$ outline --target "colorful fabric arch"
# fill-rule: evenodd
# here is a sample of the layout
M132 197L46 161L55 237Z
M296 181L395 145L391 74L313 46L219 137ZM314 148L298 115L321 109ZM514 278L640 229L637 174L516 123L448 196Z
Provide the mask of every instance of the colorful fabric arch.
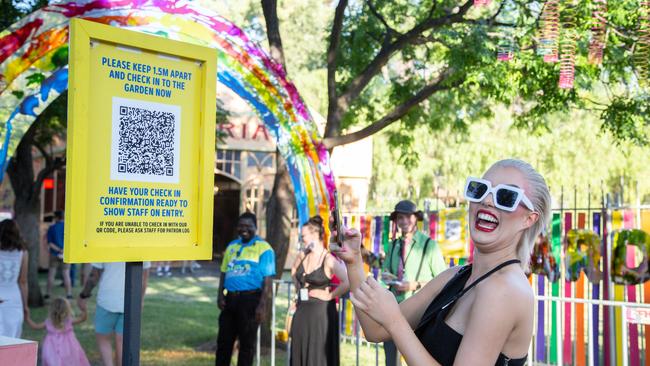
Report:
M320 214L327 219L333 197L334 181L329 162L329 156L312 119L294 84L289 81L282 66L276 62L238 27L213 12L184 1L168 0L81 0L52 4L25 17L0 34L0 130L2 145L0 152L0 175L4 171L8 155L12 156L21 138L38 115L68 87L68 21L75 17L172 39L212 47L218 50L218 80L248 102L256 111L276 140L279 151L286 160L294 188L299 220L304 223L311 215Z

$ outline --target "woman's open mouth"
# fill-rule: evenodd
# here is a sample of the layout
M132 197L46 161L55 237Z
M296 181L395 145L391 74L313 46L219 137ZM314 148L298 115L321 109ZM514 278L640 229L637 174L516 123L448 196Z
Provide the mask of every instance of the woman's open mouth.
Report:
M478 210L475 222L475 229L485 232L491 232L495 230L499 224L497 217L490 212L486 210Z

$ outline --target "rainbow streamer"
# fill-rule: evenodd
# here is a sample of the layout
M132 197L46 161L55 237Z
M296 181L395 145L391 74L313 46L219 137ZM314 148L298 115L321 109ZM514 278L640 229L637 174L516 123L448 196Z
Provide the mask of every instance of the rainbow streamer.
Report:
M383 219L380 215L373 218L374 222L374 226L373 249L373 253L379 257L381 248L381 244L383 236L383 229L382 227ZM373 268L373 274L376 280L378 276L379 272L379 268Z
M563 347L563 360L564 364L572 364L572 339L571 335L572 331L571 322L571 303L568 302L564 304L564 324ZM572 212L566 212L564 219L564 236L572 229ZM564 296L571 299L572 295L571 281L569 279L565 279L565 290Z
M437 225L438 217L437 213L433 212L429 214L429 235L434 241L437 240Z
M645 339L645 366L650 366L650 325L644 325ZM646 232L650 234L650 211L644 209L641 213L640 224L640 228ZM644 294L643 303L650 303L650 281L646 281L643 286Z
M638 324L628 324L629 348L629 366L638 366L640 365L638 337ZM623 217L623 225L625 229L634 229L634 212L630 210L625 210ZM631 268L635 267L634 249L632 246L628 246L626 256L627 265ZM627 286L627 301L630 302L635 303L637 299L636 292L636 286L632 285ZM624 338L621 342L628 342ZM622 356L626 358L626 355Z
M619 307L614 307L614 318L612 319L615 325L614 342L613 356L616 365L622 365L622 330L621 321L620 321L622 313ZM623 212L619 210L612 213L612 229L617 230L623 228ZM622 285L614 284L614 301L624 301L624 286Z
M558 313L559 307L554 304L551 304L551 334L549 342L550 342L550 353L549 360L551 364L558 364L558 335L559 331L558 326ZM561 217L559 213L554 213L552 217L552 248L553 256L560 259L561 247ZM558 297L560 293L559 286L559 281L551 283L551 295L554 297Z
M609 234L606 223L607 221L607 213L604 212L602 229L603 245L603 300L610 300L610 270L609 265L610 257L610 246L611 246ZM603 306L603 344L604 366L610 366L612 357L611 340L611 329L613 325L611 321L611 308L608 306Z
M584 318L585 314L584 309L585 305L581 303L576 303L575 306L576 323L575 352L575 365L580 366L585 366L586 362L584 334ZM585 299L585 295L584 291L585 285L585 273L583 269L580 273L579 279L575 285L576 291L576 299ZM580 212L578 215L578 229L584 229L586 222L586 213Z
M216 48L218 52L218 80L249 103L259 115L274 138L280 153L286 161L294 189L299 218L302 224L312 215L330 211L322 209L332 206L334 183L327 150L323 144L316 126L294 84L289 81L282 66L272 59L239 28L219 15L189 2L173 0L81 0L55 3L36 11L9 27L0 38L0 119L5 124L0 139L3 143L0 153L0 180L8 156L12 156L21 138L38 115L67 88L68 25L70 19L75 17L190 43Z
M384 216L383 218L382 233L382 244L384 253L388 253L390 249L390 242L391 244L390 233L391 222L389 216Z
M599 306L594 304L592 307L592 331L593 363L594 366L599 366L599 337ZM601 234L601 214L596 211L593 215L593 231L605 239L606 236ZM592 299L596 300L600 299L600 282L598 282L593 284L592 289ZM604 281L608 281L607 275L603 275ZM607 251L604 248L601 250L601 254ZM607 267L605 263L603 267Z
M538 317L537 321L536 342L536 360L540 362L545 362L546 358L545 352L546 348L545 340L546 340L544 329L545 322L544 305L544 300L538 300ZM543 275L537 275L538 283L538 296L544 296L545 283Z

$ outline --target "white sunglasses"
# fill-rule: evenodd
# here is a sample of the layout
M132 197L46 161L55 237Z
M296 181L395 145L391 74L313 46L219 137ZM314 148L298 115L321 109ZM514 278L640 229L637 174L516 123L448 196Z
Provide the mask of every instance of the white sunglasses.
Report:
M519 204L522 203L531 211L535 211L532 203L522 189L510 185L502 184L492 187L491 182L481 178L468 177L465 185L464 194L465 199L471 202L480 202L484 200L488 194L492 193L494 204L496 208L506 211L511 212L515 211Z

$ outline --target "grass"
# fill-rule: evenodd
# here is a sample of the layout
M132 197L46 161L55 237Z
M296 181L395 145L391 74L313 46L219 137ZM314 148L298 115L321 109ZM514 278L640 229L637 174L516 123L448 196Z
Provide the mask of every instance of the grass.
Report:
M205 266L194 275L181 275L175 271L173 277L159 279L152 271L145 301L141 326L141 365L146 366L184 365L193 366L214 365L214 352L197 350L216 340L219 310L216 304L216 295L218 288L218 278L214 267ZM93 366L102 364L95 341L94 328L95 296L88 300L89 320L75 327L75 333ZM279 291L276 306L278 329L284 327L287 304L286 286ZM356 365L356 347L354 343L344 341L341 345L341 365ZM375 365L375 345L363 343L360 347L360 365ZM25 324L22 338L41 341L45 335L44 331L33 330ZM31 309L32 318L38 322L43 321L47 313L47 307ZM276 365L281 366L286 365L286 351L278 346L276 350ZM270 350L265 349L262 353L261 364L265 366L271 365ZM63 288L56 286L53 296L63 296ZM383 351L380 346L378 365L384 365ZM45 288L45 275L40 276L42 288ZM74 287L74 295L78 294L80 287ZM96 295L96 288L92 293Z

